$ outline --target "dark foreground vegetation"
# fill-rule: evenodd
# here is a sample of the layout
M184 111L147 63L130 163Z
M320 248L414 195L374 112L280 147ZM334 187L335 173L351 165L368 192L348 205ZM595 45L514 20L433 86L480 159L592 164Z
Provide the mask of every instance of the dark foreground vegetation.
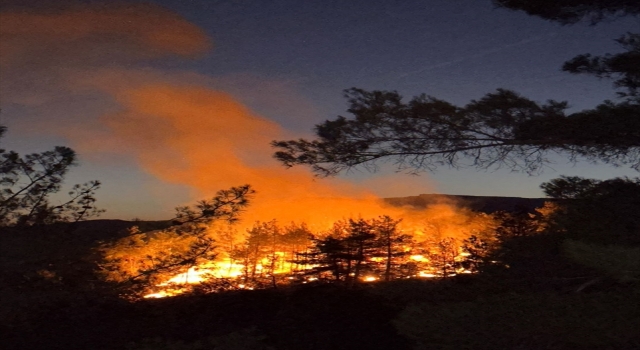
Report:
M115 299L85 297L43 301L33 305L26 318L5 326L8 333L3 336L3 345L8 349L347 349L409 349L413 346L423 349L487 349L506 348L529 349L636 349L640 340L637 332L638 312L631 306L640 303L640 293L634 289L610 286L606 289L574 295L567 281L531 286L516 280L505 283L465 276L447 281L401 281L353 289L330 285L311 286L284 290L246 291L155 300L133 304ZM20 328L17 322L29 322Z

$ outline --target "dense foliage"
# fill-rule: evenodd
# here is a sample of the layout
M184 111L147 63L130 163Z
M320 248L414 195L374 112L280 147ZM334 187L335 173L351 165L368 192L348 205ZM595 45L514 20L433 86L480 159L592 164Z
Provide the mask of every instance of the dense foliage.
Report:
M560 209L551 218L551 229L560 232L564 232L567 236L601 244L640 245L640 218L637 213L640 213L640 178L631 179L623 178L617 178L606 180L585 179L578 177L560 177L542 185L545 192L548 196L566 199Z

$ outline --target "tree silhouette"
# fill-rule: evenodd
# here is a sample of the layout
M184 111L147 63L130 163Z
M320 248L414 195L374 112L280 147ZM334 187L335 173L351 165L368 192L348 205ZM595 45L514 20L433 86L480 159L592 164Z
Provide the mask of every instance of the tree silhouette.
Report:
M566 199L558 203L559 208L550 215L550 230L561 233L570 238L601 244L640 245L640 219L637 214L640 210L640 178L617 178L605 180L586 179L578 177L562 177L540 185L548 196Z
M303 275L316 275L315 279L322 280L327 280L326 273L330 273L331 279L335 282L344 281L349 270L345 267L345 261L348 261L348 256L345 252L346 248L343 239L333 236L329 236L324 238L312 237L311 240L313 245L311 249L297 254L298 258L295 262L296 264L314 266L310 269L302 272Z
M625 51L614 55L610 54L595 57L590 54L585 54L579 55L568 61L561 67L565 71L576 74L589 74L601 78L607 78L616 79L613 86L627 91L618 92L618 96L637 101L640 91L640 34L634 33L628 33L615 40Z
M403 234L398 228L398 224L402 221L401 219L395 220L390 217L385 215L373 220L373 225L376 235L376 244L378 251L374 254L382 258L384 262L384 266L382 273L385 281L390 281L395 269L397 265L395 261L399 258L405 257L408 253L407 252L406 246L410 244L412 236L407 234Z
M300 273L308 275L314 275L319 279L327 279L326 273L330 272L332 281L343 281L348 282L352 285L358 283L366 277L381 278L387 281L402 276L400 272L411 249L412 236L401 232L397 227L401 220L395 220L388 216L380 216L380 217L368 220L360 218L338 221L326 236L320 237L311 236L312 248L306 251L298 253L296 263L313 266L313 267Z
M0 226L27 226L60 222L77 222L93 216L97 216L104 212L95 206L95 193L100 187L100 181L91 181L81 185L74 185L68 194L70 199L60 204L55 205L51 203L51 195L61 191L64 179L70 168L76 165L76 153L68 147L59 146L49 151L21 156L17 152L0 149ZM0 138L7 128L0 126Z
M512 170L539 173L549 162L548 153L557 153L568 156L573 161L584 159L618 165L628 165L635 169L640 168L640 125L640 104L630 102L622 104L605 103L594 110L565 115L566 102L549 101L545 104L540 104L507 90L500 90L462 107L424 95L416 97L405 104L397 91L366 91L356 88L345 91L354 119L339 117L316 126L316 140L273 141L272 145L278 150L274 156L286 166L309 165L319 176L333 175L356 166L362 166L375 171L377 161L393 159L399 169L422 170L435 170L441 166L460 167L471 166L483 169L506 167Z
M640 85L640 34L628 33L617 40L625 52L595 57L589 54L580 55L564 63L563 70L575 74L589 74L601 78L613 79L621 100L615 102L605 101L593 109L569 114L565 113L569 103L551 100L541 103L530 100L512 91L500 89L462 107L424 94L405 102L397 91L370 91L354 88L344 91L352 118L340 117L315 125L315 138L272 142L276 158L286 166L305 165L321 176L333 175L353 167L362 167L375 171L379 161L394 161L399 170L420 171L435 171L439 166L462 167L474 167L484 169L505 167L512 170L533 173L540 173L549 162L548 157L553 152L567 157L574 162L582 159L594 162L604 162L615 166L626 165L640 171L640 97L637 92ZM640 14L640 6L636 0L605 1L601 0L495 0L499 6L522 10L530 14L565 23L574 23L587 16L595 23L612 14L635 15Z
M565 24L572 24L585 19L594 25L608 17L616 16L635 15L640 14L640 2L633 0L493 0L494 4L500 7L508 8L514 10L521 10L530 15L538 16L545 19L559 22Z

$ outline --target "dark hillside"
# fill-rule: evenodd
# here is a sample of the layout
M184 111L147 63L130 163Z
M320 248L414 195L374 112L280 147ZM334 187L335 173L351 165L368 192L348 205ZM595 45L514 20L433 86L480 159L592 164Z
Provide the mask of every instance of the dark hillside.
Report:
M0 228L0 297L0 318L13 309L19 308L21 303L31 303L30 299L50 297L60 293L75 293L93 290L99 284L94 273L98 267L97 263L102 259L96 248L103 242L113 240L127 234L127 229L133 226L139 226L145 230L159 229L167 226L167 221L157 221L141 222L117 220L91 220L72 224L66 223L18 228L10 227Z

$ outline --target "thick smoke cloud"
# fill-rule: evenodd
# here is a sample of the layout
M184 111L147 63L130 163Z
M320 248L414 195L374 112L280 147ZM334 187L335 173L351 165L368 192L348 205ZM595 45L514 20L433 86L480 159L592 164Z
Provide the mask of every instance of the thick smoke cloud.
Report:
M366 191L348 183L335 180L316 180L304 169L285 169L271 158L270 140L286 137L286 132L277 124L253 113L228 94L199 86L195 86L151 82L128 88L117 86L118 91L112 91L122 110L118 112L101 116L99 121L100 133L89 130L83 133L77 130L69 135L81 149L96 152L127 152L133 154L145 170L162 180L171 183L186 184L195 190L194 197L211 196L218 190L247 183L255 187L258 193L253 205L246 215L253 220L269 220L276 218L285 221L297 221L336 220L346 216L373 211L372 215L384 214L381 203Z

